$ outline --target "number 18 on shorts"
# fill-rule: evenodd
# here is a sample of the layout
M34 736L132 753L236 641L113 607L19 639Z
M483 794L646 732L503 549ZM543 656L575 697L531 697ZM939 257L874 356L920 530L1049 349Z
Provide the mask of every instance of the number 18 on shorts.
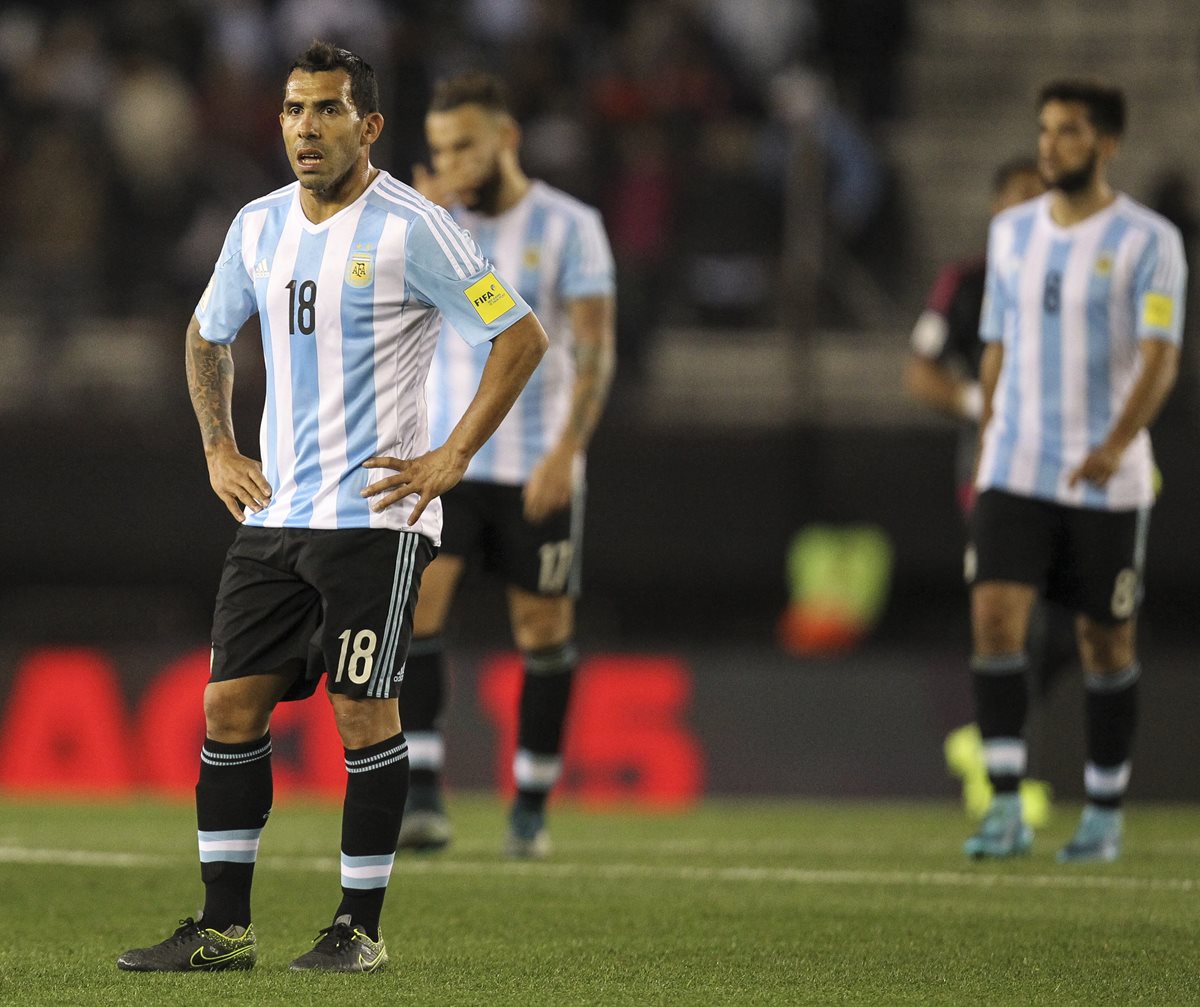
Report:
M329 691L357 698L388 698L397 696L412 631L412 621L421 575L436 551L429 539L416 533L381 529L318 529L241 527L227 555L214 615L212 681L222 681L260 674L278 674L290 680L284 699L300 699L312 694L323 674Z

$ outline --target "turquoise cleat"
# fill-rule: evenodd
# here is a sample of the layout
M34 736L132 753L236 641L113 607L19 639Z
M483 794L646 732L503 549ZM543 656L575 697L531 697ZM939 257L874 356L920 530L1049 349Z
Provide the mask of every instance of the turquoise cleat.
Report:
M516 804L512 808L509 819L509 828L505 839L503 851L506 856L515 859L544 859L550 855L552 847L546 826L544 812L534 811Z
M1090 804L1085 806L1077 830L1069 842L1057 854L1058 863L1111 863L1120 857L1123 831L1123 814L1119 809L1105 808Z
M975 859L999 859L1023 855L1029 853L1033 840L1033 830L1023 821L1020 797L1016 794L999 794L994 797L977 832L965 841L963 849L966 855Z

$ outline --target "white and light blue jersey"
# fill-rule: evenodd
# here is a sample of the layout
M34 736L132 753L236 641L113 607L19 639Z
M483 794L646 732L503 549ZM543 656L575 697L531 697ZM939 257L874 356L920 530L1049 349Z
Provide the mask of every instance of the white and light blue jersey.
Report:
M514 284L523 299L531 305L549 338L549 349L508 415L471 461L465 479L515 485L525 484L537 462L557 443L568 420L575 378L575 349L569 314L571 300L612 295L615 287L613 259L604 228L597 210L540 181L534 181L519 203L494 218L457 208L452 211L456 221L469 231L498 272ZM430 422L434 441L444 440L466 410L487 358L487 347L471 346L451 334L458 321L448 316L436 349L429 376Z
M388 477L389 471L361 467L376 454L408 459L430 450L425 393L429 365L444 315L466 342L480 347L530 311L515 289L501 281L472 238L442 210L382 170L357 200L320 224L310 222L301 208L297 182L246 205L232 223L212 278L195 311L203 339L228 345L251 316L258 313L265 359L266 393L260 440L263 471L274 492L269 505L257 514L246 512L246 525L272 527L401 529L417 498L413 495L376 514L360 491L370 483ZM440 542L441 506L434 500L412 529Z
M1141 431L1124 452L1119 469L1104 488L1082 481L1070 488L1068 477L1106 438L1124 407L1141 367L1139 343L1148 338L1180 343L1187 271L1180 234L1166 219L1122 194L1105 209L1070 227L1060 227L1050 218L1050 194L998 214L990 228L981 338L1004 343L1003 364L992 402L993 416L985 434L976 485L1069 505L1110 510L1133 510L1153 503L1153 459L1148 432Z

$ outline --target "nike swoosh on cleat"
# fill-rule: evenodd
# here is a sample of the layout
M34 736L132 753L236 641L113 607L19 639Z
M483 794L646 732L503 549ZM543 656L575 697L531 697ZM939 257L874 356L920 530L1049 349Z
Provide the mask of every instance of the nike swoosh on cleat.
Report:
M229 960L246 954L252 949L252 945L212 957L205 954L206 949L202 946L193 953L190 962L193 967L199 968ZM197 958L201 959L199 964Z

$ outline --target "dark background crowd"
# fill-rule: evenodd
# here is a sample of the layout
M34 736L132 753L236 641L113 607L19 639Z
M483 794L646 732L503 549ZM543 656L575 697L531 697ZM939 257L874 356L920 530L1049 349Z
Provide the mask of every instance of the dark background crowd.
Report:
M624 374L633 377L652 335L662 323L771 324L776 320L788 150L786 82L799 80L816 109L828 218L837 237L890 284L899 280L894 189L876 129L904 109L898 61L910 29L906 0L608 0L428 0L329 2L322 0L123 0L104 3L9 3L0 16L0 168L9 182L11 212L0 260L0 317L39 325L41 347L49 350L89 316L162 318L178 329L205 282L229 221L243 203L290 180L275 121L289 60L318 35L360 52L378 69L387 126L373 159L404 180L425 153L422 118L434 80L479 65L504 75L523 129L526 170L602 208L619 265Z
M936 611L962 630L964 597L958 574L962 531L951 493L954 431L903 400L901 377L909 333L939 262L982 248L991 168L1034 144L1032 97L1048 66L1091 67L1102 55L1130 79L1133 127L1116 182L1176 219L1195 248L1195 167L1175 160L1190 126L1169 117L1196 105L1197 66L1171 27L1167 0L1150 4L1135 42L1126 19L1085 5L1020 0L1025 22L998 16L990 4L939 0L116 0L84 3L15 0L0 6L0 166L9 194L0 263L0 508L9 519L0 542L0 637L140 632L129 612L140 611L165 634L204 634L230 522L209 491L182 375L182 334L234 215L243 204L292 180L276 124L287 66L317 36L361 52L378 69L386 127L372 159L404 180L426 155L422 120L435 80L477 66L504 76L523 130L524 168L602 209L618 267L618 371L613 400L592 450L586 563L590 618L604 637L657 625L768 638L789 597L785 558L792 535L811 523L876 525L886 533L896 557L887 627ZM1151 541L1150 575L1169 623L1199 595L1200 540L1188 534L1191 492L1200 482L1194 454L1197 310L1192 309L1180 386L1156 434L1167 482ZM239 439L253 446L261 398L261 359L250 333L235 346ZM1153 68L1138 58L1138 44L1159 53Z

